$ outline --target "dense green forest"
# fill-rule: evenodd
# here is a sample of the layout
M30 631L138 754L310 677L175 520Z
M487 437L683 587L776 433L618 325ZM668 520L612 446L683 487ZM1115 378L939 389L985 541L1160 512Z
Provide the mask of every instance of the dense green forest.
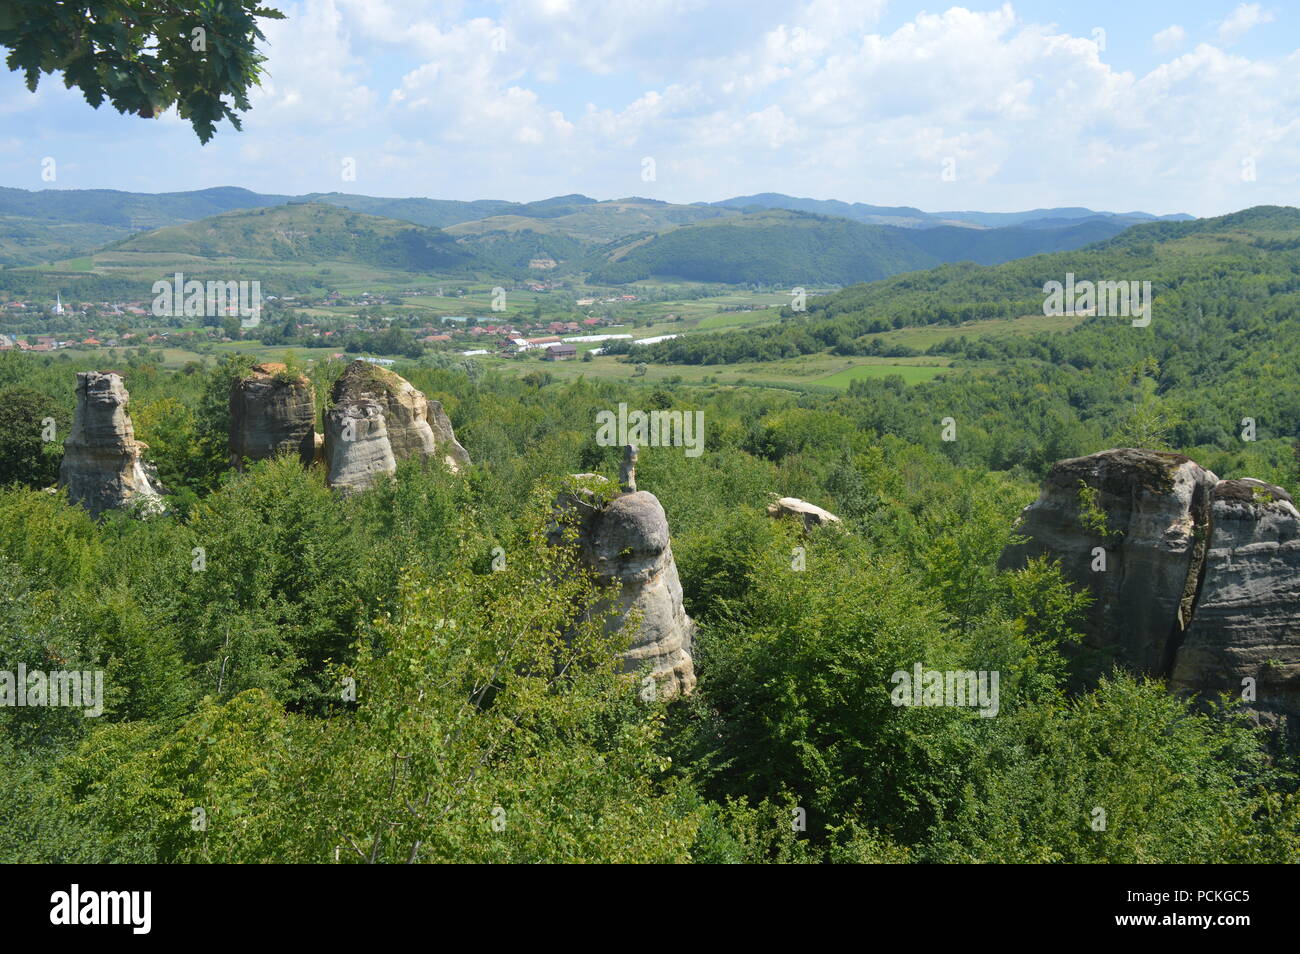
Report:
M1300 209L1260 208L1217 219L1140 226L1097 246L1067 254L1038 256L990 268L952 265L863 285L809 301L807 313L787 312L782 323L737 335L692 335L634 349L637 362L712 364L770 360L827 350L842 354L916 353L915 349L889 346L888 331L916 326L953 325L953 333L923 350L958 359L963 370L908 389L886 379L852 383L860 426L918 443L931 442L958 463L1041 475L1052 461L1119 444L1181 449L1218 473L1250 473L1288 485L1295 480L1292 446L1300 437L1300 401L1295 384L1296 355L1300 354ZM961 322L1042 312L1044 282L1063 279L1068 271L1082 278L1152 280L1154 300L1151 325L1137 328L1125 317L1093 316L1066 333L966 336ZM936 421L951 414L960 423L961 440L939 444ZM1241 441L1241 420L1256 421L1258 441ZM628 350L613 342L607 351Z
M1233 711L1200 712L1154 683L1116 672L1091 691L1068 696L1065 655L1082 600L1049 564L1000 573L994 564L1045 463L1061 454L1096 451L1120 439L1096 403L1163 400L1142 383L1058 393L1034 379L965 375L930 391L893 379L836 396L497 377L460 362L427 360L397 369L445 407L475 464L462 475L404 464L393 481L348 498L327 491L320 473L281 459L235 474L225 468L228 384L248 361L170 373L139 357L123 367L136 429L170 494L168 515L141 520L113 513L98 523L51 492L60 444L41 441L40 421L52 416L63 435L72 411L75 361L0 354L0 588L0 654L18 664L106 670L106 712L96 720L68 710L0 708L0 858L12 861L1107 861L1288 861L1300 853L1300 805L1294 761ZM642 448L637 481L666 507L687 610L697 621L695 694L672 702L643 698L640 681L616 673L617 642L578 622L594 588L543 535L555 493L574 472L617 473L618 449L596 445L595 415L620 403L704 412L706 453L691 459L678 448ZM889 674L914 665L1002 672L999 717L960 707L894 707ZM1218 352L1253 393L1293 401L1296 363L1241 349ZM841 515L845 527L808 533L764 513L772 493L809 499ZM322 400L342 366L329 362L307 368ZM939 440L939 418L958 418L958 441ZM1109 815L1104 832L1091 825L1096 806Z
M1100 218L1061 227L981 229L946 226L920 229L864 224L843 218L799 212L750 210L744 217L674 229L618 249L591 264L591 281L615 284L643 280L654 276L735 284L753 283L792 286L821 286L871 282L891 275L958 261L993 264L1027 255L1072 249L1118 234L1125 225Z

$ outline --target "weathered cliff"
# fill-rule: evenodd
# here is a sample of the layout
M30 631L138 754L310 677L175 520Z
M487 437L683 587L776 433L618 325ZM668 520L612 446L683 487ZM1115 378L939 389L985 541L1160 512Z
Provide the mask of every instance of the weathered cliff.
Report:
M1266 721L1276 721L1279 716L1290 716L1293 723L1300 720L1300 515L1286 490L1257 480L1223 480L1214 487L1210 540L1201 587L1191 622L1177 655L1170 682L1172 688L1214 696L1226 692L1234 698L1246 698Z
M1082 671L1094 676L1116 662L1134 671L1167 675L1192 613L1192 603L1205 548L1211 491L1218 478L1182 455L1135 449L1118 449L1056 463L1046 477L1039 499L1023 511L1016 531L1027 540L1004 551L1000 563L1003 568L1021 567L1029 558L1044 555L1060 560L1064 575L1094 596L1085 621Z
M328 486L349 493L366 489L382 476L395 474L396 463L382 406L376 401L360 399L337 405L325 413L325 436L324 451Z
M440 403L428 400L425 395L396 373L361 359L349 364L332 389L332 399L335 406L357 401L373 401L379 405L384 416L393 457L399 461L415 457L430 458L439 455L454 473L470 463L469 455L456 440L451 424Z
M315 452L315 394L311 383L305 376L288 374L284 364L267 363L255 366L249 375L233 382L230 394L229 448L232 466L242 469L244 460L257 461L284 454L294 454L306 467L312 463Z
M1076 671L1087 681L1117 663L1133 671L1167 678L1171 689L1212 699L1224 692L1299 741L1300 713L1300 513L1285 490L1250 478L1221 480L1181 455L1122 449L1060 462L1049 472L1038 500L1023 512L1016 531L1028 539L1003 551L1001 567L1021 567L1029 557L1045 554L1060 561L1065 575L1095 597L1083 627L1090 655Z
M129 396L120 376L114 372L77 372L76 405L71 431L64 443L64 456L61 464L59 484L67 488L69 499L83 506L96 516L110 509L137 508L145 512L161 510L161 498L147 476L142 456L145 445L135 439L132 422L127 412Z

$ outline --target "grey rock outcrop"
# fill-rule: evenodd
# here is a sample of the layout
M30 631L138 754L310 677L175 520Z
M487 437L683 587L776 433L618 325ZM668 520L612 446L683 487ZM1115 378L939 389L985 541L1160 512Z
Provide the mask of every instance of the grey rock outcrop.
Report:
M145 445L135 439L132 422L127 412L129 394L117 372L92 371L77 373L76 406L71 431L64 444L64 455L60 469L59 484L66 487L70 500L83 506L95 517L110 509L136 508L144 513L162 509L160 496L150 482L142 458Z
M333 387L332 398L335 405L357 400L371 400L379 403L384 414L394 457L399 461L414 457L442 457L454 472L470 463L469 455L457 441L448 418L439 402L428 400L425 395L399 375L375 364L360 359L350 363Z
M1225 693L1255 712L1261 722L1283 730L1293 743L1300 742L1300 512L1285 489L1250 478L1221 480L1181 455L1125 449L1060 462L1051 469L1038 500L1024 511L1016 530L1028 541L1006 548L999 564L1004 568L1020 568L1028 558L1044 554L1060 561L1064 574L1095 596L1083 629L1096 666L1080 671L1087 682L1116 662L1132 671L1167 678L1171 690L1211 699ZM1105 567L1097 570L1099 546Z
M242 470L244 460L257 461L284 454L294 454L306 467L312 463L315 453L315 393L310 381L303 375L289 375L284 364L267 363L255 366L250 374L232 384L230 398L229 448L232 466Z
M563 526L574 525L580 557L610 592L593 610L606 618L607 632L621 631L636 624L629 649L621 656L625 672L637 672L648 663L659 690L666 697L689 694L696 682L691 652L695 626L684 610L680 580L671 548L667 518L658 498L646 491L617 493L611 500L590 492L561 495L556 504L560 521L550 537L553 543L564 541Z
M325 415L325 455L328 485L345 493L364 490L382 477L396 473L396 464L382 406L376 401L356 400L331 408Z
M789 497L780 497L766 507L768 515L773 518L790 517L802 520L806 529L814 527L841 523L840 518L824 509L797 498Z
M1172 688L1214 696L1224 692L1240 699L1245 679L1254 680L1254 701L1249 703L1268 723L1288 715L1293 724L1300 720L1300 515L1286 490L1250 478L1220 481L1214 489L1211 534L1202 583L1193 618L1177 655L1170 682Z
M1003 551L999 566L1018 569L1030 558L1044 555L1060 560L1064 575L1094 596L1084 623L1083 673L1090 678L1116 662L1133 671L1168 676L1192 613L1196 588L1207 542L1211 492L1218 478L1183 455L1136 449L1118 449L1056 463L1046 477L1039 499L1023 511L1016 532L1028 539Z

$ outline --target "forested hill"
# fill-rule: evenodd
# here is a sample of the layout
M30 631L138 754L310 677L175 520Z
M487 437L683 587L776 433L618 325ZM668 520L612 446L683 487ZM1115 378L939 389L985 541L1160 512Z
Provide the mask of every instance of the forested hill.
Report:
M453 269L470 264L475 257L442 231L397 220L360 213L321 203L298 203L267 208L236 211L191 223L159 229L120 241L109 247L116 252L187 254L210 259L233 258L275 261L348 261L407 270Z
M1221 475L1245 473L1290 484L1294 478L1293 445L1300 440L1300 208L1260 207L1215 219L1141 226L1098 246L1070 253L1041 256L989 268L953 265L858 286L810 302L808 313L789 313L780 325L739 334L686 337L636 349L635 360L711 364L770 360L828 349L844 354L907 353L893 329L930 324L951 325L951 335L930 336L924 353L953 360L953 372L912 388L888 379L855 382L849 392L860 427L931 445L963 463L997 469L1023 468L1040 476L1053 461L1116 446L1168 448L1185 453ZM1150 325L1136 328L1128 317L1086 317L1070 331L991 335L961 328L963 320L1042 315L1044 282L1063 281L1068 271L1081 280L1151 281L1154 300ZM958 422L958 441L942 444L937 421L949 415ZM1252 440L1241 438L1249 418Z
M872 281L902 272L933 267L941 263L967 260L991 265L1027 255L1075 248L1116 235L1127 226L1123 221L1097 218L1053 227L983 229L949 226L922 229L863 224L842 218L791 211L766 211L667 231L647 240L643 235L611 250L591 267L592 281L623 283L658 277L720 282L811 286Z
M1097 218L1121 220L1123 225L1155 220L1184 220L1192 217L1181 213L1159 216L1144 212L1114 213L1079 207L1042 208L1018 212L982 212L976 211L926 212L912 206L877 206L864 203L794 197L778 193L762 193L723 200L712 204L732 209L783 209L841 217L865 223L925 228L941 225L962 224L984 228L997 228L1035 223L1052 223L1077 222Z
M638 360L670 363L709 364L770 360L832 348L850 355L871 344L867 337L900 328L942 324L957 327L968 321L1042 314L1045 282L1064 281L1070 272L1080 281L1151 280L1156 320L1183 313L1190 305L1223 298L1226 288L1249 299L1264 290L1289 288L1300 270L1300 208L1265 206L1211 219L1144 224L1084 249L1029 257L987 268L963 262L861 284L809 301L806 313L784 309L781 324L752 330L743 336L695 335L637 349ZM1112 326L1124 319L1097 319Z

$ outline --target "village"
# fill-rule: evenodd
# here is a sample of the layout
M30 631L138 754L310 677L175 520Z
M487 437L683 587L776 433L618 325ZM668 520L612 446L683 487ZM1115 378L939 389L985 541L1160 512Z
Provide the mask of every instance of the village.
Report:
M635 337L616 314L594 313L602 306L624 306L643 300L635 294L583 297L573 302L580 315L558 319L544 314L538 304L530 311L504 312L489 305L480 314L444 315L408 303L423 296L466 299L465 292L445 296L440 288L383 293L365 292L349 296L334 290L322 296L268 295L257 318L241 319L233 310L196 317L200 324L184 326L177 316L155 314L148 300L78 302L19 300L0 303L0 351L44 352L132 347L201 348L205 346L251 340L309 347L340 347L340 353L367 351L410 355L412 351L446 351L465 355L530 356L552 361L575 360L583 351L598 355L602 349L591 344ZM525 287L534 294L551 291L551 284L534 282ZM678 319L671 312L655 319L667 323ZM650 344L675 335L659 335L642 340ZM70 330L47 332L53 325ZM481 307L470 297L465 304Z

